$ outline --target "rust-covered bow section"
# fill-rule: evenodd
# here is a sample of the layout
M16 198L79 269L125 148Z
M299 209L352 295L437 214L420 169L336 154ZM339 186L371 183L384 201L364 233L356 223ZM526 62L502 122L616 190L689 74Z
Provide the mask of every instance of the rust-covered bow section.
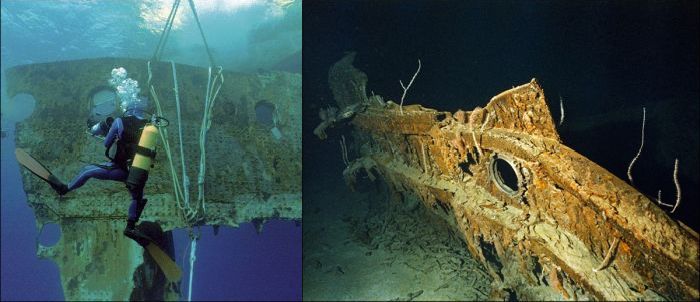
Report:
M509 291L513 292L521 299L590 299L621 300L698 299L698 234L670 217L652 201L627 183L563 144L558 136L542 89L534 79L528 83L508 90L492 98L485 107L452 113L423 108L419 105L399 106L376 95L367 97L365 91L366 75L352 67L352 54L337 63L330 70L329 81L339 108L324 109L320 115L323 121L314 133L325 139L328 128L349 125L355 129L346 149L355 150L359 158L351 158L344 175L349 185L353 185L357 175L365 174L372 180L381 178L391 188L396 201L409 194L418 196L426 207L442 217L461 233L471 254L482 262L494 279L494 297Z

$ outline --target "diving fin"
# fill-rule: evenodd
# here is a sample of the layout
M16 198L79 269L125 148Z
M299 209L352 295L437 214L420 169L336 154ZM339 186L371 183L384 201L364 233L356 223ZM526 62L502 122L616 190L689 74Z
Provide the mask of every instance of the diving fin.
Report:
M169 282L176 282L181 279L182 271L178 266L163 250L158 247L155 243L151 242L146 247L149 253L154 259L164 273Z
M20 164L29 170L34 174L38 176L48 182L50 177L52 174L45 166L40 163L35 159L28 154L27 152L20 148L16 148L15 153L17 159Z
M128 229L124 230L124 235L129 238L133 240L144 248L150 243L154 241L151 238L144 234L140 231L135 228L126 228Z
M27 152L20 148L16 148L15 153L17 159L20 164L26 168L31 172L50 184L53 189L57 191L59 195L65 195L68 191L67 186L63 183L54 175L42 164L32 157Z
M136 229L127 229L124 233L125 235L135 241L146 249L158 265L170 282L175 282L179 281L182 275L182 271L174 261L157 245L154 242L151 238Z

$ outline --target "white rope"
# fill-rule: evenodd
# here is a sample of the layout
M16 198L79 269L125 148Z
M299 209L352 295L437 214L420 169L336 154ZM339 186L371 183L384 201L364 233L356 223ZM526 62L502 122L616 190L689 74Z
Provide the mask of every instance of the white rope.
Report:
M418 61L418 66L417 70L414 74L412 78L407 86L404 86L404 85L400 79L400 83L403 89L403 92L400 103L400 111L402 116L403 114L402 107L404 99L408 90L411 86L415 79L421 68L421 62L419 58Z
M175 16L181 0L176 0L173 2L173 6L169 15L162 33L155 51L153 57L157 61L159 61L166 42L172 27Z
M189 275L188 296L188 301L191 301L192 295L192 286L194 270L194 264L196 260L196 251L197 239L196 237L192 237L191 243L190 256L190 270Z
M629 180L632 185L633 183L633 178L631 172L633 166L641 154L644 144L644 135L646 115L646 110L644 106L643 109L643 117L641 135L641 143L638 152L634 158L633 158L628 167L627 175Z
M214 62L213 57L210 50L202 28L197 13L193 0L189 0L190 7L192 12L201 36L207 53L210 65L211 66L215 65ZM179 3L179 0L175 0L178 1Z
M212 79L212 70L213 61L207 44L206 44L210 62L207 86L205 93L205 99L204 110L199 140L200 150L200 166L198 178L198 186L197 209L193 210L190 206L190 199L189 188L190 184L184 159L184 152L179 94L175 64L171 61L176 108L178 117L178 126L180 153L182 172L182 183L181 187L177 176L172 159L172 154L167 137L167 130L163 129L161 135L166 151L171 170L171 175L173 179L174 193L183 218L188 225L192 225L205 216L206 206L204 195L204 180L206 173L206 135L211 125L212 109L219 92L224 82L224 78L222 72L223 68L218 66L217 75ZM168 35L169 23L174 17L180 0L176 0L175 2L164 31L156 51L155 59L158 59L160 49L166 42ZM158 115L162 114L155 90L151 84L151 93L155 99L158 110ZM194 2L189 2L196 19L196 11L194 8ZM197 24L203 39L205 39L201 25ZM149 85L152 77L149 60Z
M170 167L174 193L177 204L183 219L190 227L191 246L190 253L190 268L188 294L188 302L192 297L192 286L196 256L196 246L199 236L195 236L192 231L193 225L199 220L205 217L206 207L204 195L204 181L206 170L206 135L211 126L212 112L215 101L224 82L223 68L218 66L217 74L212 80L212 68L214 61L208 46L194 6L194 2L190 0L189 3L205 45L210 65L208 71L208 77L203 115L199 141L200 151L200 160L198 180L198 207L194 212L190 206L189 180L184 159L184 152L182 128L181 112L175 63L171 60L176 108L177 114L180 153L182 172L182 188L180 185L173 160L168 138L167 129L163 128L159 133L164 146ZM175 0L163 33L154 54L154 58L158 61L168 37L180 0ZM149 60L148 65L148 82L151 94L156 103L158 116L164 116L154 88L151 84L152 74Z
M213 106L220 90L224 82L224 78L222 72L222 67L219 66L217 74L212 81L211 65L208 70L208 75L207 88L205 98L204 110L200 132L199 144L200 148L200 160L198 180L198 205L197 214L205 215L206 210L206 206L204 194L204 187L206 171L206 136L211 125L212 113ZM217 80L219 82L217 87ZM202 212L198 213L200 209Z
M205 148L207 128L207 117L209 113L209 107L210 97L209 93L211 85L212 80L211 75L211 65L208 69L208 78L205 99L204 109L202 123L200 129L200 136L199 140L200 154L199 173L198 178L198 201L200 204L203 203L204 197L204 182L206 166L205 162L206 156L206 152Z
M182 128L181 115L179 93L178 85L177 80L176 70L174 62L171 59L171 64L173 76L173 81L175 98L178 123L179 139L180 152L182 172L183 181L182 185L184 189L184 201L185 207L189 208L189 179L186 173L186 167L184 159L184 154Z
M223 68L219 65L216 76L212 79L212 66L214 62L207 44L203 31L199 23L193 1L188 1L197 22L197 24L205 44L210 64L208 71L208 76L207 87L205 93L205 100L204 109L199 141L200 151L200 160L198 180L197 179L198 186L197 209L193 211L190 205L190 199L189 188L190 184L184 159L184 153L179 95L175 63L171 61L175 99L178 118L179 141L182 173L182 187L180 187L179 181L172 160L172 156L167 139L167 130L160 136L164 143L166 151L171 168L171 174L173 178L174 188L176 199L182 215L188 225L192 225L205 216L206 206L204 195L204 187L206 171L206 136L211 124L213 106L220 90L224 82L224 78L222 72ZM166 22L166 26L154 56L158 59L161 48L166 42L170 27L171 20L174 19L180 0L175 0L170 16ZM151 91L158 107L159 114L162 115L154 88L151 85ZM152 77L149 63L149 84ZM182 206L181 199L184 204Z
M179 180L176 173L172 158L172 153L169 144L167 128L161 128L159 132L160 137L163 144L170 168L173 185L173 189L176 201L181 214L184 221L189 224L191 213L189 207L186 208L182 203L183 197L184 195L180 186L179 185ZM150 63L148 60L149 85L150 87L150 92L155 102L158 115L163 117L163 113L154 87L150 82L152 78L152 73Z

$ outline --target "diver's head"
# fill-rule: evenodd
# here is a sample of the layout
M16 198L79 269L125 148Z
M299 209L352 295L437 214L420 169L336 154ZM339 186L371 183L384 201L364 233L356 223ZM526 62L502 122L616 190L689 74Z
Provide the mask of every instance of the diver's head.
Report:
M127 99L122 99L121 106L124 116L128 116L131 115L135 116L139 118L145 118L144 114L147 113L148 105L148 99L144 96L139 96L139 97Z

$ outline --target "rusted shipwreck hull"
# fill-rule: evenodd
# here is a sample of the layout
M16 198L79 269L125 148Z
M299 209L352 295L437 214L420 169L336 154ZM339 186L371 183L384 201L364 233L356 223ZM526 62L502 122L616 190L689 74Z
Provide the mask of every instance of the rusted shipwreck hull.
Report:
M698 234L669 216L653 202L627 183L563 144L557 133L542 90L535 80L504 92L492 98L485 107L469 111L441 112L416 105L400 107L391 101L385 102L378 96L367 97L365 91L366 75L352 66L352 54L337 62L330 70L329 79L339 110L323 110L320 117L324 120L314 132L323 139L328 127L353 126L353 142L347 148L360 154L343 173L350 186L360 174L383 179L392 190L395 199L400 200L407 194L418 196L426 208L440 216L462 234L470 253L482 262L494 280L492 298L506 298L513 295L520 299L698 300ZM508 185L501 174L503 162L515 175L517 185Z
M206 193L206 210L197 224L236 227L241 223L254 222L258 226L270 219L301 219L301 75L282 72L271 72L252 74L224 72L226 82L220 90L206 144L206 175L203 186ZM23 183L29 205L36 215L37 229L48 223L57 223L61 229L61 239L53 246L42 246L37 240L37 256L55 261L61 270L62 286L66 300L176 300L180 297L172 284L165 284L163 277L155 272L155 265L143 249L121 234L124 227L130 198L123 184L94 180L61 198L45 183L24 169ZM87 163L105 162L103 143L86 133L86 124L96 93L105 89L112 68L124 66L131 77L141 83L142 94L147 96L148 64L146 60L123 58L100 58L19 66L7 70L7 93L11 98L20 93L31 94L37 101L32 115L17 125L16 146L27 150L66 182ZM192 180L191 193L195 194L200 154L199 137L208 69L177 64L179 95L182 104L183 142L188 175ZM149 201L140 220L154 222L165 232L163 240L173 242L169 230L188 227L173 193L173 181L163 143L159 138L155 166L151 171L145 193ZM151 62L153 81L165 117L171 121L169 143L178 159L177 116L173 86L172 65L165 62ZM272 125L260 121L256 108L264 105L270 108L276 124ZM180 171L179 160L174 160L175 171Z

